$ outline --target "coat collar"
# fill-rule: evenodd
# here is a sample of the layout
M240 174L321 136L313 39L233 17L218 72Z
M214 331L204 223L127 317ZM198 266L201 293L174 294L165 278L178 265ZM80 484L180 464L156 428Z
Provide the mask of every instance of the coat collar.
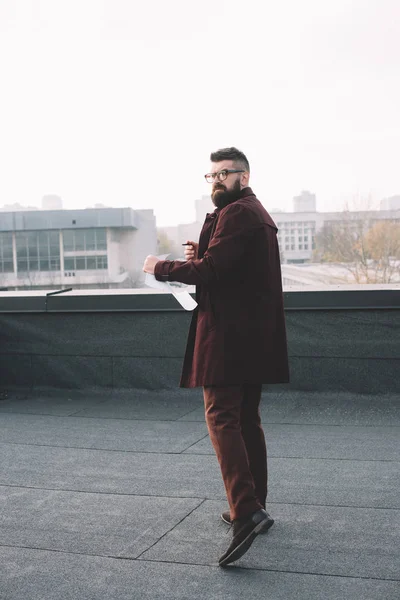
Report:
M242 189L241 192L239 199L251 196L256 196L250 187L246 187Z

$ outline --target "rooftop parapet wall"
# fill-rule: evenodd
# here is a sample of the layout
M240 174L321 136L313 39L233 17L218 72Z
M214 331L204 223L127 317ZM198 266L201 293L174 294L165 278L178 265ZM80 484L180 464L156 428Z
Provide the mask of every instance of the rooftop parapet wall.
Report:
M46 296L45 292L0 294L0 388L73 388L77 389L96 388L175 388L178 384L191 314L182 311L172 297L164 294L134 293L129 290L102 290ZM362 393L400 393L400 290L395 288L378 289L368 285L368 289L358 288L284 292L291 374L291 383L282 387L300 390L323 391L332 390Z

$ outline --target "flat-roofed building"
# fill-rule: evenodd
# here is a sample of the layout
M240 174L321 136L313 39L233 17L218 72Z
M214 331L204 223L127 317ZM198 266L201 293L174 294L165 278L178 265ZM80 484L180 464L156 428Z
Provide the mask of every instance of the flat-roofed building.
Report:
M156 221L153 210L134 210L130 208L99 208L95 209L0 212L0 287L6 287L10 289L51 289L69 286L77 288L116 287L140 287L144 277L142 270L143 260L149 254L155 254L157 249Z

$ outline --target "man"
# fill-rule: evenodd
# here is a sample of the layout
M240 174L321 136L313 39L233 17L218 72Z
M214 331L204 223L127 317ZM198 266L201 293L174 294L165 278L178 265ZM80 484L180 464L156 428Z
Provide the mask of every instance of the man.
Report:
M198 242L188 241L185 254L186 261L160 261L154 256L147 256L143 269L161 281L176 281L196 285L196 298L198 305L192 316L180 387L203 387L206 421L211 439L220 465L229 504L229 511L222 514L223 521L233 524L233 539L228 549L219 561L220 566L225 566L241 557L249 549L257 534L268 529L274 522L265 510L267 491L267 453L259 411L262 383L280 383L289 381L288 363L279 253L275 223L249 187L250 168L246 156L235 148L226 148L211 154L211 171L205 177L212 186L212 200L217 209L207 215Z

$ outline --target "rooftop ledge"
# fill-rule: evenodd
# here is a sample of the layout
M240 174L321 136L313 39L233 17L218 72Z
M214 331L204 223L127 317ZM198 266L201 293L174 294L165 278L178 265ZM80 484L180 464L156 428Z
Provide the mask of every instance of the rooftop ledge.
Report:
M55 290L21 291L0 292L0 313L66 312L165 312L184 312L172 295L159 290L150 290L146 287L137 289L108 289L59 291ZM285 310L319 310L400 309L400 284L372 285L334 285L316 288L312 287L285 287L284 292Z

